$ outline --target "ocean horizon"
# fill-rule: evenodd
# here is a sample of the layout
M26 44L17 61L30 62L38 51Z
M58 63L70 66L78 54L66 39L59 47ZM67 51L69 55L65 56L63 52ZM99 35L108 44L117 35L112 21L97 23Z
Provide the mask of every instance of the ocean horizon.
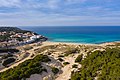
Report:
M48 41L56 42L60 42L81 43L94 44L98 44L108 42L120 41L120 26L66 26L48 27L44 26L46 27L33 26L29 27L27 26L23 26L25 27L19 27L26 30L28 30L33 31L48 38Z

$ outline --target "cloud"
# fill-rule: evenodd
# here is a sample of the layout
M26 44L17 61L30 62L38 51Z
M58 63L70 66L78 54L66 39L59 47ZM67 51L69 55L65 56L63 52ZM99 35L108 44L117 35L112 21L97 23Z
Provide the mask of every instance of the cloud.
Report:
M88 0L65 0L68 1L66 2L70 4L81 3L86 2Z
M53 14L35 13L37 14L37 16L33 14L36 14L34 13L32 14L20 13L21 14L17 13L11 14L13 13L9 14L8 15L9 18L5 18L1 19L0 20L1 25L7 25L5 24L12 26L76 26L83 25L85 26L86 25L88 26L93 25L91 26L96 25L119 25L120 19L119 17L108 17L110 16L103 17L99 16L101 17L95 16L71 16L67 15ZM1 16L6 16L7 14L6 15L4 14ZM12 16L11 18L9 17ZM22 16L23 15L25 16Z
M60 0L49 0L47 4L48 4L49 8L54 9L58 8L58 6L60 2Z
M21 2L21 0L0 0L0 7L19 7L21 5L19 5Z
M58 2L61 0L48 0L44 1L36 0L0 0L0 9L1 7L4 8L2 7L12 8L25 9L29 9L42 8L46 8L53 9L57 7L58 6Z
M114 1L118 1L116 0L100 0L102 1L94 0L0 0L0 24L3 25L5 24L10 25L98 25L106 25L113 24L120 25L120 9L116 7L118 7L119 3ZM105 4L106 3L108 4Z

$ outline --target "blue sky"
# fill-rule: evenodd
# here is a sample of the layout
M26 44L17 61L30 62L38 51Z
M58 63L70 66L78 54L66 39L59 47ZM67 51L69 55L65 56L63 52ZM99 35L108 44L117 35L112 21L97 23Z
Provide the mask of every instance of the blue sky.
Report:
M94 26L99 25L97 26L107 25L105 26L114 25L119 26L120 24L120 0L0 0L0 25L9 26Z

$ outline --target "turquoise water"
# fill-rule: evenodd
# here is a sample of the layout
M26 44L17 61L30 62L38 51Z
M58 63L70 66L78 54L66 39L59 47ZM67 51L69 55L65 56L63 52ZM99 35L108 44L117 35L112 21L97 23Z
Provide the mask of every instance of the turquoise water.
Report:
M49 38L49 41L60 42L66 42L81 43L92 43L96 44L105 42L120 41L120 26L74 26L68 27L70 26L54 27L40 27L36 26L38 27L21 27L24 29L33 31L45 36Z

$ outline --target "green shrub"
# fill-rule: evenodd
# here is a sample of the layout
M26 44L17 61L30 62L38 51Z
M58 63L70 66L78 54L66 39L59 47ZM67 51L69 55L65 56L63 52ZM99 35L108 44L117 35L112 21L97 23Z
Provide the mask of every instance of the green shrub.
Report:
M49 52L46 54L50 55L53 53Z
M120 50L119 48L115 48L111 49L107 48L106 51L97 51L93 52L83 60L81 61L80 62L80 63L82 66L79 72L72 73L71 78L71 80L94 80L94 77L98 77L98 80L119 80L120 78ZM97 72L100 71L101 73L101 74Z
M72 65L72 68L77 68L78 66L79 65L76 64Z
M44 71L47 72L47 71L42 65L41 67L41 62L47 62L51 60L47 57L49 56L44 55L40 54L42 55L39 55L32 59L27 60L24 62L20 64L12 69L7 70L1 73L0 74L0 80L19 80L28 78L33 74L40 74Z
M9 52L14 53L15 52L19 52L19 50L17 49L11 49L3 48L5 49L0 49L0 53L4 53Z
M23 41L24 38L19 38L18 36L17 41Z
M69 62L65 62L62 64L66 65L71 64Z
M77 73L72 73L71 78L71 80L84 80L86 79L81 79L80 76L79 72L75 72Z
M56 45L48 45L50 46L46 46L35 50L36 53L40 53L46 50L51 49L55 49L56 47Z
M52 60L50 59L49 59L47 55L39 55L35 57L34 59L35 61L48 62Z
M79 64L82 60L83 56L83 54L79 55L75 60L75 62L79 62Z
M0 35L0 41L7 41L9 39L10 35L11 34L6 34L4 35Z
M64 55L60 55L57 57L64 57Z
M13 57L14 56L10 54L6 54L2 56L2 59L5 59L9 57Z
M60 71L58 70L60 69L53 67L51 68L53 73L56 74Z
M5 60L2 64L4 66L6 66L11 63L15 62L16 59L12 58L9 58Z
M64 60L62 58L58 58L59 61L63 62Z
M68 48L67 52L66 50L64 56L67 56L74 53L78 53L80 51L76 48Z
M65 53L64 56L66 56L71 55L69 53Z

